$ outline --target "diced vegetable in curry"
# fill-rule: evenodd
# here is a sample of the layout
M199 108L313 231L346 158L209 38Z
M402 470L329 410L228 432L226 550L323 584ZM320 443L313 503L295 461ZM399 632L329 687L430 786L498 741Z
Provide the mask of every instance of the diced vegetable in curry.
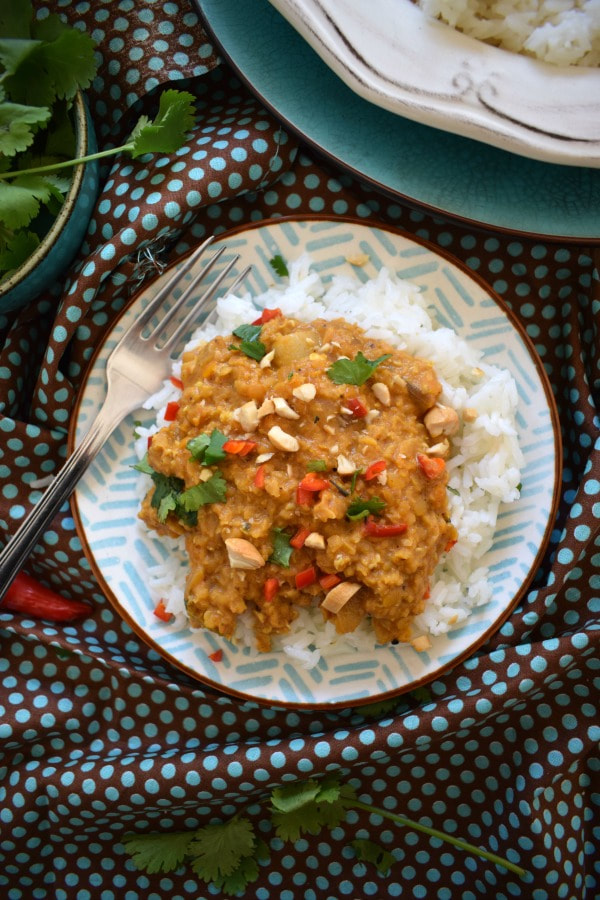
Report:
M257 321L237 329L231 337L217 337L184 356L181 377L183 392L170 422L152 438L142 469L152 475L153 485L142 506L141 518L161 535L184 535L190 564L185 603L191 624L233 638L238 616L248 609L252 612L258 650L269 651L273 635L286 633L299 608L317 604L340 633L352 631L367 617L379 643L410 640L410 622L425 606L431 576L440 558L457 539L448 516L445 463L456 414L437 403L441 388L431 364L366 336L363 330L341 319L307 324L282 316L278 310L265 310Z

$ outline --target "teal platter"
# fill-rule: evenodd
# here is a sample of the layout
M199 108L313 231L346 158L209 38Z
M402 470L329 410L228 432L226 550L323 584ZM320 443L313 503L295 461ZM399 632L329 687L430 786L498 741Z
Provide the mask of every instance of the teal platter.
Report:
M220 52L245 84L291 131L322 156L388 196L427 211L473 225L525 236L591 243L600 242L600 169L558 164L535 160L410 120L383 109L355 94L267 0L240 3L236 0L194 0Z

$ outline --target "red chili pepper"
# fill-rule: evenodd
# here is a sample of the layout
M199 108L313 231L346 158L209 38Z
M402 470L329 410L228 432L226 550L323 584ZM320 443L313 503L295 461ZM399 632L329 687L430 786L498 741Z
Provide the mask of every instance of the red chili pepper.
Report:
M323 590L328 591L330 590L338 584L342 582L342 578L336 574L325 574L319 578L319 583Z
M89 615L92 611L92 606L82 601L69 599L60 595L53 590L41 584L22 571L13 580L0 604L1 607L10 611L26 614L35 617L57 622L70 621Z
M151 434L147 439L147 446L148 450L150 448L152 443L153 437Z
M272 319L282 315L281 308L273 308L271 309L264 309L262 312L260 317L251 323L253 325L261 325L265 324Z
M174 421L176 417L179 410L179 403L175 401L170 401L167 405L164 416L165 421Z
M452 539L450 539L447 543L444 549L445 552L449 552L454 546L457 542L456 538Z
M307 506L312 506L315 500L315 495L312 490L307 490L299 485L297 486L296 493L296 501L297 505L306 507Z
M314 566L311 566L297 573L295 577L295 584L297 589L302 589L316 583L317 579L317 572Z
M362 402L359 398L352 398L346 402L347 408L351 410L353 416L357 418L361 418L365 417L368 413L368 409Z
M228 453L234 455L238 455L244 457L253 451L257 447L257 442L248 440L227 440L222 446L223 450Z
M318 492L326 489L330 486L329 481L315 472L308 472L302 479L299 484L300 489L311 492Z
M364 531L367 536L376 537L390 537L400 535L406 532L408 526L404 523L386 525L368 520L364 526Z
M372 463L366 469L363 477L367 481L371 480L387 468L387 464L385 460L379 460Z
M265 485L265 464L261 464L256 471L253 481L254 486L260 489L263 489Z
M278 591L280 586L280 583L278 579L273 577L266 580L264 584L263 589L264 597L266 602L272 602Z
M183 390L184 385L181 379L175 376L170 376L170 380L173 386L181 390Z
M167 612L163 599L160 599L154 610L154 615L162 621L166 622L170 621L172 617L171 613Z
M445 460L439 457L430 457L422 453L417 453L416 457L419 466L428 479L433 480L441 476L445 469Z
M223 658L223 649L219 649L208 655L210 659L214 662L220 662Z
M300 528L294 536L289 542L290 546L296 549L301 549L305 543L306 539L311 532L311 528Z
M426 600L430 598L431 594L431 590L429 586L428 586L423 596L423 599Z

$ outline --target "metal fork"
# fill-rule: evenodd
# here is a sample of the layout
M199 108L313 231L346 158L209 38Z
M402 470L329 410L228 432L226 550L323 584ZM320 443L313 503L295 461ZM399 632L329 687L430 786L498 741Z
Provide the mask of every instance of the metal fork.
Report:
M213 240L212 236L205 240L173 275L124 333L108 358L106 368L107 390L105 400L89 431L49 486L38 503L0 553L0 601L32 550L39 537L63 504L112 432L125 416L141 406L145 399L157 391L169 373L171 356L204 307L218 290L240 257L236 255L216 277L181 320L176 320L177 315L185 306L192 293L214 266L225 250L225 245L217 250L192 279L181 295L153 328L151 322L179 282L194 265ZM247 267L227 290L232 293L248 274L251 267ZM169 328L175 319L175 327Z

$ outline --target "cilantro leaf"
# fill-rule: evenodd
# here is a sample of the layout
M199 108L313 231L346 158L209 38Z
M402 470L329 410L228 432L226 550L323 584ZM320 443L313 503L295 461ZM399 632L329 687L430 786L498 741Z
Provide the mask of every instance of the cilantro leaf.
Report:
M318 781L311 779L303 782L288 784L274 788L271 794L271 804L278 811L286 813L294 811L314 801L321 789Z
M166 520L169 512L177 510L177 499L181 492L184 486L183 480L172 476L167 476L161 473L153 471L151 474L155 487L150 503L152 508L156 509L159 522L164 523Z
M146 871L150 874L173 871L178 868L184 860L193 836L189 831L183 833L137 834L124 835L122 842L126 850L132 857L132 861L138 870Z
M155 474L155 470L150 466L148 459L148 454L146 453L143 458L136 464L132 466L135 470L151 475Z
M243 892L250 883L257 880L259 873L259 868L257 860L252 856L246 856L241 859L237 868L230 874L222 878L217 878L213 879L215 886L224 890L229 894L237 895Z
M218 470L214 475L208 480L186 490L179 494L178 499L178 505L187 512L197 512L202 506L219 502L225 502L226 496L227 483Z
M374 864L380 874L387 874L395 861L393 855L376 843L367 839L356 839L351 841L351 845L355 851L358 860Z
M172 153L181 147L188 133L194 125L194 96L188 92L169 89L162 92L160 97L158 113L152 122L146 116L142 116L136 125L128 140L127 147L134 158L148 153Z
M277 253L273 258L269 260L269 263L277 275L281 277L289 277L289 272L287 266L281 255Z
M201 434L189 440L186 445L192 456L196 461L207 465L211 465L226 458L226 452L222 449L224 444L229 438L217 429L213 429L210 435Z
M261 341L242 341L238 348L240 350L249 357L259 361L266 355L266 346Z
M387 504L378 497L374 497L369 499L358 498L352 501L349 505L346 512L346 517L353 521L362 519L372 514L379 516Z
M307 470L313 472L322 471L326 471L328 467L326 461L322 459L316 459L312 460L309 460L306 466Z
M10 229L16 229L26 227L35 217L38 213L41 205L49 202L56 193L56 188L49 179L42 176L27 175L16 178L10 183L0 181L0 220Z
M339 359L335 362L327 369L326 373L331 380L336 384L344 384L361 385L365 383L379 365L392 355L390 354L385 354L376 359L371 361L365 358L361 351L358 352L353 360L345 359Z
M193 858L192 867L195 872L206 881L222 878L232 874L239 866L242 859L251 856L255 848L255 835L252 823L246 817L235 817L225 823L205 826L197 831L193 840L186 850Z
M0 37L6 37L26 39L30 37L30 24L33 14L30 0L20 0L20 3L4 3L0 8Z
M96 72L94 53L95 43L88 33L72 28L66 28L50 41L28 42L27 53L17 58L15 48L10 49L11 39L0 42L0 60L9 62L10 68L4 82L7 93L13 101L38 106L50 105L58 98L72 99L78 90L88 88Z
M242 324L232 331L233 335L240 338L243 341L253 342L257 340L261 332L262 325Z
M276 528L271 532L271 537L273 548L273 553L269 556L268 561L283 567L289 567L291 556L294 550L290 545L290 534L286 531L280 528Z
M0 272L9 273L17 269L29 258L39 245L40 241L38 235L30 231L19 230L14 235L11 240L10 244L0 243Z
M341 786L339 774L331 774L318 781L314 779L287 785L274 789L271 795L271 801L273 809L272 818L278 837L284 840L296 840L304 833L318 834L323 827L334 828L345 818L348 803L355 796L352 786Z

